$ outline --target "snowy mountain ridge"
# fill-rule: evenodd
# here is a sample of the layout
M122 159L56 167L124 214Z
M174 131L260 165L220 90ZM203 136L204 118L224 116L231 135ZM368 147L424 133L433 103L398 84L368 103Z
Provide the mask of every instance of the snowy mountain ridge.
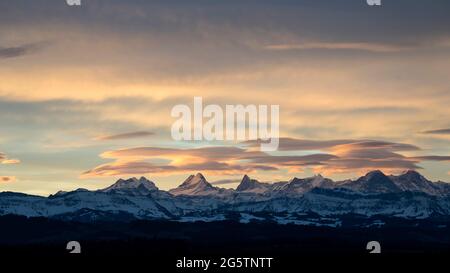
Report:
M356 214L369 217L375 215L420 219L438 216L450 216L450 184L441 182L437 183L431 182L415 171L410 171L398 176L387 176L379 171L373 171L355 180L336 182L319 175L307 178L294 178L288 182L262 183L245 175L236 190L219 188L210 184L202 174L191 175L176 188L168 191L159 190L153 182L143 177L139 178L121 179L109 187L94 191L83 189L67 192L61 192L45 197L7 192L0 193L0 215L13 214L31 217L47 217L85 221L129 219L163 219L181 221L215 221L225 219L229 213L240 214L244 222L250 219L260 219L259 214L272 215L273 219L281 223L305 223L297 219L303 215L312 213L324 217L338 217L348 214Z

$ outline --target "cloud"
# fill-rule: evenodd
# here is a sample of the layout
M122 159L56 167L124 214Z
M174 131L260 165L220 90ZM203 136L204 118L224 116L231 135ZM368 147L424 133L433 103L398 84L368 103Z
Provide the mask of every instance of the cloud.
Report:
M438 129L436 130L431 130L420 132L423 134L430 134L441 135L445 135L450 134L450 129Z
M254 172L255 170L270 171L278 170L278 168L271 166L262 165L254 164L233 164L229 163L212 161L207 162L188 164L179 166L179 169L183 171L189 170L190 171L199 171L197 170L205 171L210 171L214 173L227 174Z
M95 177L110 176L131 175L138 174L161 173L174 172L177 167L171 166L157 166L151 163L147 162L135 161L130 162L115 162L101 165L93 169L86 171L80 176L84 178Z
M279 138L279 150L284 151L298 151L305 150L303 151L314 150L327 150L341 148L339 149L352 148L384 148L392 150L401 151L411 151L420 150L420 148L416 146L409 144L396 143L383 141L367 140L354 140L350 139L334 140L313 140L290 138ZM264 141L260 140L251 140L241 143L250 147L258 147Z
M256 163L273 165L279 168L285 167L295 170L300 170L308 166L317 172L330 174L334 173L353 172L363 173L369 170L378 169L390 172L399 172L408 169L418 169L421 167L416 164L421 160L418 158L410 158L398 153L401 151L420 151L419 147L410 144L381 141L342 140L317 141L289 139L280 141L285 143L283 147L285 151L290 152L296 151L300 152L320 149L328 153L301 155L277 156L267 156L251 158L250 161Z
M330 153L334 154L336 157L326 162L323 165L315 167L316 171L324 173L352 173L350 172L362 173L376 169L379 169L387 172L394 173L400 172L404 170L420 169L421 167L416 164L420 162L419 159L407 157L400 153L406 151L420 151L419 147L410 144L371 140L364 141L356 141L352 143L337 145L329 149Z
M0 183L5 183L14 182L16 181L16 177L12 176L0 176Z
M445 161L450 160L450 157L429 155L410 157L403 155L402 152L421 152L420 148L412 144L373 140L326 140L322 141L290 138L280 138L280 144L281 150L275 154L270 154L254 150L254 146L259 144L259 140L242 142L247 147L223 146L213 146L193 148L140 147L107 151L101 154L102 158L115 160L82 173L82 177L118 175L136 175L153 173L176 174L194 171L202 171L217 174L239 174L260 171L277 171L283 169L290 171L301 171L306 168L310 168L318 172L329 173L356 172L360 173L375 169L379 169L389 172L399 172L410 169L420 169L419 163L426 160Z
M113 97L99 101L63 99L41 100L21 100L15 97L0 95L0 123L3 127L2 138L11 140L8 146L3 145L4 150L27 146L30 153L32 149L45 149L52 148L60 150L105 145L109 142L125 137L144 137L153 133L160 138L166 137L170 132L168 125L172 119L170 115L170 108L175 102L168 100L156 100L140 97ZM129 135L114 135L105 133L106 132L133 133ZM111 139L105 140L93 141L96 137ZM95 151L91 156L96 156L99 151Z
M266 165L255 162L249 162L249 159L259 156L260 157L267 154L261 152L248 150L237 147L227 146L218 146L214 147L185 148L187 149L159 147L142 147L114 150L105 152L100 155L103 158L116 160L113 162L101 165L85 172L80 177L108 176L150 174L174 174L195 171L201 171L213 174L222 174L249 173L257 170L270 171L278 170L277 166Z
M336 145L333 149L346 149L350 150L361 149L382 149L392 151L418 151L421 149L420 148L414 145L409 144L389 142L385 141L364 140L362 141L355 141L352 143L344 144L340 145Z
M440 156L432 155L430 156L424 156L410 157L411 159L425 161L441 161L450 162L450 156Z
M32 44L27 44L19 46L9 47L1 47L0 45L0 59L4 59L21 57L27 55L28 55L40 50L43 47L44 43L36 43Z
M310 154L312 155L294 156L269 156L249 157L249 160L254 163L263 164L271 164L279 166L311 166L322 165L326 162L333 159L337 159L338 157L334 155L330 154Z
M383 160L363 159L356 159L342 158L342 159L330 161L323 165L314 167L315 172L326 174L346 173L348 174L353 173L362 174L374 170L381 170L387 173L400 173L406 170L410 170L423 169L413 161L408 159L387 159Z
M185 174L186 172L199 171L205 172L211 174L219 174L223 175L228 174L238 174L242 173L253 172L256 170L271 170L269 171L277 170L275 167L258 165L248 165L231 164L223 162L210 161L198 163L173 165L157 165L151 162L139 161L131 161L127 162L117 161L96 167L83 173L80 178L83 178L117 176L136 175L144 175L149 174L153 175L158 174Z
M13 164L19 164L21 161L18 159L6 159L2 161L1 160L1 164L6 164L4 165Z
M279 168L286 167L298 170L302 168L309 167L318 172L330 174L337 173L350 173L354 172L361 173L376 169L380 169L389 172L399 172L410 169L420 169L419 163L423 161L433 160L434 161L448 161L450 157L444 156L426 155L422 156L410 157L403 155L402 152L420 152L421 148L415 145L404 143L374 140L325 140L321 141L290 138L280 138L280 150L291 153L297 152L323 151L327 153L317 153L305 155L271 156L263 156L248 158L251 162L276 166ZM261 141L257 140L244 142L244 144L253 147Z
M178 148L152 147L142 147L123 149L104 152L100 156L103 158L114 159L115 161L94 168L83 173L80 177L110 176L157 173L163 174L172 173L183 173L189 171L202 171L207 173L222 174L250 173L258 170L263 171L270 171L279 170L276 165L261 164L254 158L268 156L268 155L262 152L249 150L230 146L217 146L213 147L206 147L182 149ZM155 161L159 161L158 165Z
M9 63L0 67L0 93L0 121L2 125L1 150L14 152L28 166L24 172L39 173L47 179L62 179L56 168L75 170L77 174L104 163L118 165L127 163L123 170L169 172L191 167L223 170L245 166L262 165L277 169L310 168L316 167L347 169L374 166L420 167L420 159L407 158L406 155L421 155L421 151L386 145L356 144L356 138L373 138L394 139L399 142L424 143L428 149L445 154L445 140L426 139L414 133L421 130L445 127L441 120L450 114L448 84L448 48L435 48L437 39L447 40L450 35L449 1L398 0L375 12L361 1L317 1L303 0L217 1L213 4L197 1L176 0L172 1L91 1L75 12L62 1L40 0L0 1L0 45L4 54L0 61ZM279 104L282 109L280 118L282 134L296 139L282 143L279 153L271 155L251 155L248 150L215 151L211 149L187 151L178 149L170 151L155 150L152 157L148 152L127 156L124 151L118 158L96 158L103 151L117 149L119 143L92 141L98 135L148 130L157 133L150 145L159 146L170 144L171 106L181 103L191 103L193 94L204 96L208 103ZM39 40L58 41L38 54L26 43ZM430 169L438 175L444 163L434 163ZM43 187L32 178L27 189ZM355 144L348 147L335 148L337 144ZM168 100L180 96L190 99ZM264 45L275 46L271 49L263 49ZM178 168L160 168L166 165Z
M379 53L386 53L404 51L413 49L413 47L408 46L385 44L378 43L358 42L313 42L309 43L289 44L276 44L263 47L268 50L281 51L304 50L316 49L325 50L355 50L372 52Z
M213 185L222 185L233 184L240 183L241 181L241 179L221 179L223 180L219 180L211 182L209 182Z
M213 147L206 147L181 149L179 148L151 147L140 147L108 151L101 154L101 158L113 158L117 159L136 158L156 158L160 157L177 159L185 157L192 158L200 158L212 160L229 160L244 159L260 155L265 155L265 153L256 151L251 151L237 147L227 146L217 146Z
M20 163L20 160L18 159L9 159L6 154L0 152L0 164L8 165L11 164L16 164Z
M279 150L282 151L310 150L318 150L330 148L339 145L351 143L355 142L355 140L326 140L322 141L312 140L301 139L289 138L279 138ZM260 140L250 140L242 143L243 144L250 147L257 147L261 145L264 141Z
M97 140L117 140L126 139L137 138L146 137L154 135L154 133L153 132L141 131L136 131L138 132L121 133L123 134L107 135L101 136L94 138Z

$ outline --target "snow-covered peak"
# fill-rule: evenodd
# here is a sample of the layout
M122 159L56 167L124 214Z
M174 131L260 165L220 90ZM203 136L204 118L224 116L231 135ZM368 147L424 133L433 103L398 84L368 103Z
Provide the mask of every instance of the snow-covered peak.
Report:
M253 184L249 176L245 174L240 183L236 189L238 191L244 191L252 187Z
M355 181L351 181L347 183L342 184L343 187L349 188L353 190L365 192L370 193L379 193L398 192L402 190L394 183L394 181L379 170L368 172L365 176L361 177Z
M269 184L265 183L261 183L255 179L251 179L248 175L244 175L244 176L241 182L236 189L236 191L241 192L263 193L269 190Z
M169 191L172 195L210 195L218 192L219 189L211 185L201 173L197 173L196 175L190 175L181 185L176 188Z
M428 194L435 195L440 193L441 191L439 187L427 179L419 173L413 170L410 170L398 176L389 176L399 188L403 191L407 191L424 192Z
M315 175L315 176L302 179L295 177L291 180L283 187L283 191L287 193L303 193L313 189L314 188L329 188L333 187L334 183L333 181L320 175Z
M158 191L152 182L144 178L120 179L113 185L103 190L95 191L80 189L66 193L62 192L48 198L8 192L0 193L0 215L13 214L35 217L64 217L60 219L96 221L98 219L180 219L194 215L201 217L217 216L218 211L242 213L266 212L281 213L302 213L309 211L322 215L332 215L357 214L369 216L378 215L424 218L433 215L450 215L450 184L442 182L432 183L416 172L407 172L398 176L387 176L376 170L356 180L337 183L318 175L307 178L294 178L290 182L262 183L244 175L240 186L247 191L234 191L214 187L200 174L190 176L178 188L171 190L172 195L164 191ZM266 188L268 190L260 194L257 190ZM440 193L436 195L423 194L435 192ZM186 195L181 197L173 195Z
M332 180L324 177L320 174L318 174L310 179L311 181L311 186L314 187L332 187L334 183Z
M413 170L409 170L405 172L399 177L402 177L406 179L416 180L427 181L428 181L427 179L418 172Z
M110 186L100 191L105 192L117 191L122 192L126 192L131 191L135 192L138 191L142 193L147 193L151 191L157 191L158 189L153 182L149 180L144 177L142 177L138 179L134 177L126 180L120 178L117 182Z
M191 175L180 185L183 186L196 185L200 183L207 183L206 178L200 173L195 174L197 175Z
M364 176L362 176L368 179L377 178L383 178L387 176L380 170L374 170L369 172Z

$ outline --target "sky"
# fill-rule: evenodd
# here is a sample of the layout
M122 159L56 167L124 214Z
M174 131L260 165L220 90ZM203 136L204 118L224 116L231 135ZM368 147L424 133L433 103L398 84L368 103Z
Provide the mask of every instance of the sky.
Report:
M311 0L245 0L201 0L156 1L82 0L81 7L70 7L62 0L0 0L0 191L16 191L41 195L80 188L95 189L105 187L121 177L146 176L163 189L175 188L190 174L201 172L215 185L233 188L245 173L264 182L286 181L294 177L305 177L320 173L336 180L357 177L378 168L388 174L397 174L413 168L432 180L450 181L450 2L445 0L424 1L414 0L382 0L382 7L369 7L364 0L323 1ZM280 146L277 152L260 152L256 140L241 142L174 141L169 133L174 120L170 110L177 104L192 105L194 96L202 96L204 104L280 105Z

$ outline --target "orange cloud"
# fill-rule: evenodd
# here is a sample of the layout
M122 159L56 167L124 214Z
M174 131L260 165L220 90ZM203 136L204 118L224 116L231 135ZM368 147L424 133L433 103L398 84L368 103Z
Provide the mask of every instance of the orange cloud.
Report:
M254 157L268 155L261 152L248 150L236 147L226 146L219 146L217 147L205 147L185 149L154 147L142 147L109 151L102 153L101 157L115 160L113 162L101 165L85 172L80 176L83 178L99 176L141 175L146 174L175 174L193 171L201 171L210 174L235 174L245 172L253 172L257 170L277 170L277 167L266 164L260 164L257 162L249 162ZM154 163L162 160L167 163Z
M16 177L12 176L0 176L0 182L7 183L11 182L15 182L16 181Z
M4 165L11 164L16 164L20 163L20 160L18 159L9 159L6 154L0 152L0 164L6 164Z
M289 172L303 172L306 168L310 168L316 172L325 174L346 173L365 173L376 169L389 173L399 173L405 170L420 169L419 163L423 161L450 161L450 156L443 156L427 155L411 157L403 155L402 152L420 152L420 148L411 144L372 140L338 140L318 141L289 138L280 138L280 151L276 154L269 154L254 150L254 146L259 146L260 141L248 141L240 143L247 147L221 146L179 149L175 148L151 147L141 147L108 151L101 154L101 158L114 159L113 162L101 165L83 173L81 177L156 174L178 174L186 172L199 171L217 175L246 173L260 171L277 171L283 169Z
M130 175L161 174L183 174L187 172L200 171L213 175L225 175L247 173L251 173L257 170L277 170L273 167L260 165L248 165L230 164L223 162L210 161L199 163L172 165L157 165L150 162L140 161L135 161L125 162L118 161L106 164L105 164L84 172L81 176L81 178L116 176Z
M18 159L8 159L1 161L1 164L19 164L21 161Z

